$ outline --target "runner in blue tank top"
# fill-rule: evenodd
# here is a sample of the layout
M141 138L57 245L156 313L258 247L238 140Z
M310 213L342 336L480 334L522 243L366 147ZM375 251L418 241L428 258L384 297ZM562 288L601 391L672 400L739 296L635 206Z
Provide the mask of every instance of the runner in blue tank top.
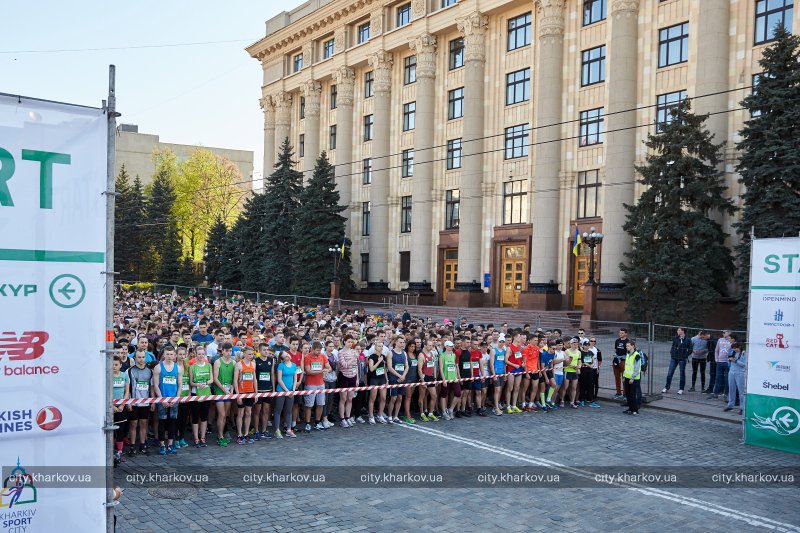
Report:
M159 424L158 431L158 436L160 443L159 455L174 454L178 453L172 442L176 433L176 425L178 414L178 405L177 398L182 385L183 375L175 361L175 348L168 344L164 349L162 360L153 370L156 397L175 398L175 401L157 404Z

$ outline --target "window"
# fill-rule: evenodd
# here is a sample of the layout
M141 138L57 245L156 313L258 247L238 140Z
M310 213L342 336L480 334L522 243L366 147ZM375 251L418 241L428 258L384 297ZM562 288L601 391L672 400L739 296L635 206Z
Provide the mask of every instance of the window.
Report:
M441 7L443 8L451 6L456 4L458 0L442 0L441 3Z
M582 63L581 86L587 86L605 81L605 71L606 49L605 45L591 49L582 52Z
M579 146L588 146L602 143L604 135L604 124L603 107L580 112L579 116L580 120L580 125Z
M415 129L415 120L416 102L410 102L403 105L403 114L402 127L403 131L409 131Z
M303 68L303 55L304 54L300 53L293 57L293 72L296 72L295 73L299 71Z
M305 135L300 133L299 138L298 147L299 157L304 157L304 150L305 152L304 145Z
M464 66L464 38L459 38L449 42L449 71Z
M407 233L411 231L411 220L412 200L412 196L402 196L401 199L401 216L400 233Z
M529 124L523 124L505 128L505 159L510 159L528 156L529 144Z
M777 25L782 25L787 31L791 32L792 28L793 12L793 0L756 0L756 7L755 30L755 43L756 45L768 42L774 40L774 31Z
M401 177L403 178L412 177L414 170L414 149L405 149L402 151L401 164Z
M404 63L404 84L406 85L416 82L416 70L417 60L416 56L410 56L405 58Z
M404 251L399 253L400 257L400 282L408 282L410 279L410 251Z
M659 59L658 66L663 67L681 63L688 61L688 22L659 30Z
M372 164L370 158L362 159L362 184L367 185L372 184Z
M606 19L606 0L584 0L583 5L584 12L583 17L583 25L586 26Z
M335 150L336 148L337 126L332 124L329 128L329 150Z
M299 118L304 120L305 116L305 97L301 96L299 100Z
M446 168L449 170L461 168L462 152L462 138L447 140L447 149Z
M590 170L592 171L578 172L577 203L576 219L590 218L598 216L598 193L600 185L599 182L599 170Z
M503 225L524 223L526 220L525 214L526 210L526 193L523 188L524 180L517 180L504 183L503 200Z
M396 19L396 27L400 27L405 25L409 23L411 19L411 4L407 3L397 8Z
M357 27L357 44L365 43L370 37L370 22L365 22Z
M334 39L331 39L324 42L322 46L322 53L323 59L331 58L334 54Z
M531 12L527 13L511 19L508 22L508 44L507 49L510 51L529 45L531 41L532 32L531 27Z
M367 98L372 97L374 93L373 89L374 81L374 71L370 71L365 73L364 78L364 97Z
M371 208L370 206L370 202L362 202L362 236L369 236L370 232L370 212Z
M330 109L332 110L337 108L337 86L338 85L334 84L330 86Z
M445 229L455 229L459 227L460 189L455 189L453 190L447 190L445 198Z
M373 121L374 119L372 114L364 116L363 123L363 141L371 141L373 138Z
M665 126L672 122L672 110L676 108L680 103L687 98L687 92L683 90L657 96L656 130L657 133L661 132Z
M530 100L530 68L527 68L506 74L506 105L511 105Z
M459 88L448 91L448 120L464 117L463 115L464 87Z
M361 253L361 281L365 282L368 280L369 262L369 253Z

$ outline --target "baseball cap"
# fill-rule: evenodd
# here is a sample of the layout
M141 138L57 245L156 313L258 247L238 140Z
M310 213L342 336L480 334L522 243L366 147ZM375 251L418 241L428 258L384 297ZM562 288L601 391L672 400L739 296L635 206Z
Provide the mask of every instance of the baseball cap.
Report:
M501 333L498 338L498 342L505 342L505 334L503 334Z
M444 346L447 347L453 347L454 345L454 343L448 340L449 341L445 341Z
M584 340L580 343L583 345L588 345L590 344L588 340L588 339L586 340Z

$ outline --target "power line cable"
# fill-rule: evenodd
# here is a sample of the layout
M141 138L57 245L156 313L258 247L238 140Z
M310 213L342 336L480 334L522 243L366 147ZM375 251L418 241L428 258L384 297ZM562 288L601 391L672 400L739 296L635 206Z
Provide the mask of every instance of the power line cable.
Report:
M40 49L18 50L0 50L0 54L19 54L58 53L88 52L122 50L154 49L219 44L246 42L254 42L259 39L233 39L231 40L209 41L192 42L155 44L107 47L80 48L64 49Z

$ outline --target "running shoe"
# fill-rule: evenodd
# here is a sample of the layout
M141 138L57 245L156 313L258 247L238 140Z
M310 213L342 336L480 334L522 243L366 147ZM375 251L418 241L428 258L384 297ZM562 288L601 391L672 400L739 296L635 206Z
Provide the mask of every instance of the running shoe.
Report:
M401 422L400 418L399 418L395 416L393 419L394 423L399 423Z
M679 396L680 395L683 395L684 391L682 389L678 391ZM625 399L624 397L623 399Z
M627 408L624 412L623 410L623 414L629 414L629 416L633 412L628 409Z
M323 423L322 422L318 422L314 427L314 429L320 431L324 431L327 429Z
M420 419L425 422L428 422L429 420L428 416L423 412L424 413L420 413Z
M573 409L577 409L578 407L579 406L574 403L571 403L570 405Z
M695 392L696 390L694 386L689 389L688 388L688 392Z
M365 418L364 420L363 416L359 416L355 418L355 422L359 424L363 424L366 423Z
M620 395L618 395L613 398L615 399L620 399L624 396ZM662 391L662 393L667 393L668 391L668 389L667 388L663 388ZM619 396L619 398L616 397Z
M114 454L114 460L119 463L120 462L122 462L122 452L120 451L115 451Z
M130 448L129 446L128 456L133 457L135 457L137 454L135 447L131 446Z
M139 449L139 454L144 456L148 456L149 454L147 447L145 445L141 445Z
M499 408L495 408L494 410L494 414L497 416L501 416L503 414L501 410Z
M238 445L245 445L246 443L245 438L242 436L238 436L236 440Z
M478 410L478 416L483 417L484 417L488 416L487 411L485 408L482 408Z
M613 400L620 400L622 399L622 395L618 393L613 396ZM666 389L663 389L662 392L663 393L667 392Z
M247 443L249 444L253 444L255 441L253 437L252 436L248 436L247 439Z
M201 449L201 445L199 440L196 440L194 443L195 448L199 449L200 447Z
M274 434L275 438L279 439L283 439L284 438L282 433L280 430L276 430Z
M272 435L268 432L265 432L261 434L262 441L263 440L268 440L272 439Z
M208 446L206 440L204 439L200 439L200 447L205 448Z
M516 412L510 407L509 406L506 410L507 414L513 414Z
M182 438L180 441L180 447L183 448L188 447L188 445L185 440L185 439Z
M472 415L471 410L465 410L463 411L462 412L462 416L465 417L472 417Z
M394 425L395 423L393 418L392 417L388 417L387 420L388 424Z
M439 419L434 413L430 413L428 416L428 420L431 421L435 422L439 421Z
M512 409L514 413L522 413L523 411L516 406L512 406Z
M305 423L304 431L307 433L311 433L311 425L307 423L306 425Z
M296 434L291 430L288 430L286 434L287 437L292 438L296 438Z
M349 426L354 426L356 423L355 418L351 416L347 419L348 421Z
M261 433L257 431L253 434L253 439L256 441L260 441L261 439Z
M369 424L373 425L377 424L376 423L374 416L369 416L368 421Z
M322 422L323 426L325 426L326 429L334 426L335 425L326 418L324 418Z
M159 455L166 455L167 451L165 445L164 447L163 445L159 447Z
M589 404L590 407L598 408L601 406L596 402L594 401Z
M171 445L167 447L167 450L169 454L177 454L177 450L175 446L173 445Z
M342 419L340 422L340 426L344 428L346 428L350 427L349 423L347 419ZM320 426L320 424L317 425Z
M377 417L377 421L382 424L387 424L387 420L382 414Z
M712 400L717 399L720 397L716 394L710 394L707 398L707 400Z
M633 413L632 411L632 415L638 416L639 414L639 412L638 411L634 411Z

